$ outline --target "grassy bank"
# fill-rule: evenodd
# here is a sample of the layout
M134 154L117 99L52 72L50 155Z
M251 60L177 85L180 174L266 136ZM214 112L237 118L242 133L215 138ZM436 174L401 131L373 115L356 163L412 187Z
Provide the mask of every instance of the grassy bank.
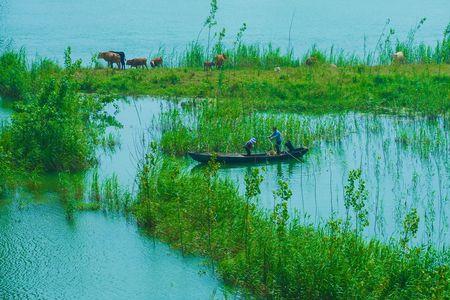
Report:
M368 224L364 211L364 184L361 180L359 171L352 172L346 187L346 204L356 219L351 221L332 219L325 225L316 228L304 222L303 218L289 216L288 211L291 191L285 182L280 181L278 189L274 193L274 206L272 212L265 212L258 209L259 185L262 179L261 175L255 168L245 176L246 194L241 196L232 182L220 179L216 175L217 166L213 164L203 172L190 173L178 162L167 159L161 159L149 152L139 174L139 192L135 213L140 224L157 237L186 253L205 255L213 260L219 274L226 282L245 288L260 296L271 298L343 299L356 298L429 299L442 299L450 296L449 270L446 260L431 249L409 247L410 240L414 238L419 220L414 210L405 217L402 239L387 245L374 241L364 241L359 232Z
M224 45L222 32L217 32L206 47L195 42L188 45L184 51L167 53L162 49L155 55L162 56L165 63L163 68L147 70L118 70L102 69L102 63L95 58L77 70L75 78L79 92L124 95L147 95L172 97L217 98L227 103L236 100L245 100L249 107L261 110L276 110L302 112L332 112L348 110L396 112L400 111L421 112L428 114L447 113L450 107L450 25L444 30L443 37L432 46L415 42L415 36L425 20L421 20L410 32L406 40L400 40L394 35L395 30L387 30L389 23L381 34L375 48L364 52L363 56L359 57L333 47L326 51L313 46L302 56L295 56L292 50L282 51L273 45L247 45L242 39L246 26L241 28L232 47ZM49 59L40 59L29 62L24 50L6 50L0 56L0 96L22 101L40 91L44 83L50 79L63 77L67 70ZM211 61L217 53L226 53L227 59L222 69L205 72L202 67L205 60ZM405 57L399 62L393 61L391 55L397 51L402 51ZM214 25L206 25L205 29L214 30Z
M432 114L447 112L450 108L450 65L410 65L370 67L366 66L333 68L328 65L321 65L314 67L283 68L279 73L272 70L248 69L207 72L197 69L180 68L174 69L112 71L108 70L84 70L78 74L82 90L88 92L110 92L129 95L148 95L202 98L207 97L219 98L232 103L234 99L246 100L248 104L258 109L304 112L331 112L347 110L370 111L390 111L407 110Z

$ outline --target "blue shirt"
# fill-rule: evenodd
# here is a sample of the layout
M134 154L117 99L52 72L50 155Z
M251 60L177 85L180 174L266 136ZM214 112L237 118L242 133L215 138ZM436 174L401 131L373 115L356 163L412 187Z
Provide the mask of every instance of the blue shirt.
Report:
M282 142L281 134L277 129L276 131L272 133L272 135L268 138L272 139L276 139L275 140L277 144L281 144Z

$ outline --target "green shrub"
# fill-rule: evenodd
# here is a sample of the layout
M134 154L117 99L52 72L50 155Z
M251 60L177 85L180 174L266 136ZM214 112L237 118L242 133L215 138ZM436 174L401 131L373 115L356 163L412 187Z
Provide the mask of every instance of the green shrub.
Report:
M105 116L101 112L105 104L99 97L82 95L77 93L77 88L68 75L60 79L53 79L47 82L39 94L33 97L27 102L17 105L17 111L13 113L10 124L5 127L1 135L1 143L16 165L22 165L29 170L40 169L47 171L77 171L85 169L94 163L94 152L99 136L103 131L104 127L111 123L111 119Z
M9 50L0 55L0 95L8 98L15 99L24 100L30 91L31 77L28 71L26 58L24 50L17 51L9 51Z

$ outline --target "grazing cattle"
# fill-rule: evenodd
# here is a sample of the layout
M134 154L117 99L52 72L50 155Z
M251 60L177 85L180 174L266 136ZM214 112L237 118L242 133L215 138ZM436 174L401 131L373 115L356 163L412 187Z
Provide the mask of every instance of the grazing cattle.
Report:
M274 71L277 73L279 73L281 70L282 69L278 66L274 68Z
M150 64L152 68L159 67L163 65L163 59L162 57L158 57L153 59L150 61Z
M318 61L316 57L315 56L312 56L308 57L305 61L305 65L309 66L313 66L317 64Z
M138 68L139 66L143 68L148 68L147 63L147 58L133 58L135 59L131 59L127 60L126 64L132 67Z
M227 57L225 54L218 54L217 56L216 54L215 60L215 64L218 69L222 68L225 61L226 61Z
M393 63L402 64L400 63L405 63L406 61L404 53L401 51L395 53L391 55L393 62Z
M121 69L125 69L125 61L126 61L125 57L125 53L120 51L108 51L116 54L118 54L120 56L121 64Z
M208 71L212 69L212 67L216 64L213 62L209 61L205 61L203 67L204 65L204 71Z
M100 59L104 59L108 64L108 68L109 67L113 68L113 63L117 64L118 68L121 68L121 59L120 55L112 52L101 52L98 54L98 58Z

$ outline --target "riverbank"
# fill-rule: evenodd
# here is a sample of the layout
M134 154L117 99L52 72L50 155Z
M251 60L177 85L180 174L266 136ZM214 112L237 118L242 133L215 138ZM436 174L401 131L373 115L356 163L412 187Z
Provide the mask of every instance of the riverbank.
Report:
M284 64L278 69L276 62L283 62L284 57L280 56L266 67L255 64L234 65L232 61L226 62L223 69L207 71L195 66L177 67L165 67L153 69L132 69L122 70L101 68L97 61L92 67L83 67L80 61L73 61L70 69L75 69L74 81L79 92L86 93L111 94L118 96L151 96L201 98L216 98L227 104L239 100L250 109L295 112L327 113L347 111L400 113L411 112L419 112L430 115L445 114L450 110L450 64L420 63L391 64L375 66L370 66L363 64L337 66L328 62L324 57L311 67L298 61ZM65 76L68 71L51 60L43 59L31 63L27 62L25 52L6 51L0 56L0 96L20 100L26 100L32 95L38 94L48 81ZM70 56L70 47L65 52Z

